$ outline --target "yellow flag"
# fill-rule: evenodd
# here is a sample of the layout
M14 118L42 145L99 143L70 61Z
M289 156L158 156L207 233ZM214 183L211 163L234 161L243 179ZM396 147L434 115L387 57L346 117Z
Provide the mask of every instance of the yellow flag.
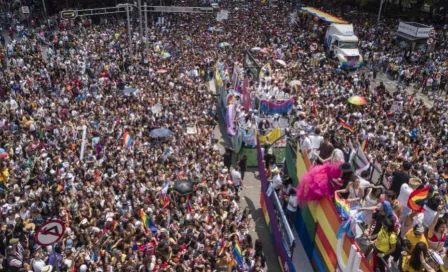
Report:
M281 130L279 129L274 129L265 136L259 136L260 144L262 145L267 144L271 144L273 143L281 137Z
M222 80L218 70L217 68L215 71L215 79L216 83L218 86L222 86Z
M266 77L270 77L272 74L272 69L270 63L268 63L262 67L260 71L259 76L260 80L265 78Z

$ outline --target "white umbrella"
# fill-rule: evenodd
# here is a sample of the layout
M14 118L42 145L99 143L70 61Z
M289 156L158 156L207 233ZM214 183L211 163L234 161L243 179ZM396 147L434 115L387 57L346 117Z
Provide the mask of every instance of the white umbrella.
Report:
M289 85L292 87L299 85L301 85L301 81L299 80L293 80L289 82Z
M250 50L252 51L258 51L262 48L258 47L255 47Z
M284 67L286 67L287 66L285 61L279 59L274 61L278 63Z

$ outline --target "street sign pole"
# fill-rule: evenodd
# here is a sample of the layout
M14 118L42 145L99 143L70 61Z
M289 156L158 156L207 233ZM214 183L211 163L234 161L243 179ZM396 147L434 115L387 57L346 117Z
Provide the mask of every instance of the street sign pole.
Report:
M45 0L42 0L42 3L45 15L45 18L48 19L48 17L46 7Z
M147 9L147 5L146 0L144 4L145 18L145 49L148 50L149 46L149 41L148 30L148 26Z
M57 255L55 249L54 244L61 240L65 232L65 226L63 222L59 220L49 220L42 225L36 232L34 237L37 244L41 246L52 246L52 250L51 253L56 261L56 271L60 271L59 269Z
M143 37L143 30L142 25L143 21L142 12L141 0L138 0L138 4L139 16L139 29L140 39L144 38Z
M56 266L55 264L56 270L57 272L61 272L60 271L58 263L57 255L55 249L54 245L53 247L52 245L52 253L54 257L55 262L56 260Z
M80 153L80 160L83 160L84 156L86 140L86 133L87 127L85 124L83 127L82 137L82 141Z
M127 24L128 32L128 38L130 53L130 57L132 57L132 51L133 53L132 46L132 41L131 30L130 23L129 8L131 7L127 6L126 7Z
M377 24L376 28L377 30L380 22L381 15L383 4L385 0L380 0L380 4L377 20Z

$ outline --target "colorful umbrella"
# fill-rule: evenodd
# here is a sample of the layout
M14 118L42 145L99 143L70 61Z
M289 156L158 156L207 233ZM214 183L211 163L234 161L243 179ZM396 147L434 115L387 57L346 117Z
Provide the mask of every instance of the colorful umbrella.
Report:
M218 44L218 47L221 48L225 47L230 46L230 44L226 42L222 42Z
M353 96L348 99L348 102L354 105L363 105L367 104L367 102L365 98L361 96Z
M162 59L165 59L171 57L171 54L167 52L163 52L161 55Z

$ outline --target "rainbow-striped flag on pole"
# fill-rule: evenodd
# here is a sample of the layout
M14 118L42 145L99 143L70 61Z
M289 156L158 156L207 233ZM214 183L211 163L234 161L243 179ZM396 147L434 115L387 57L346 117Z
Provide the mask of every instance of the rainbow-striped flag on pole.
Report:
M341 118L338 119L340 120L338 120L343 129L349 132L353 133L355 131L353 126L351 126L347 123Z
M133 141L133 138L128 134L130 133L126 132L123 135L123 147L129 148L131 145Z
M350 206L347 200L340 197L338 193L336 191L335 193L335 206L337 211L343 220L348 220L348 219L350 215Z
M431 187L429 186L427 187L413 191L409 196L408 202L407 204L410 209L416 212L423 212L424 210L424 206L428 197L429 192Z
M147 234L150 230L153 234L154 235L156 235L158 230L151 218L141 209L139 211L139 215L144 226L144 229Z
M241 268L242 266L243 268L243 258L240 244L238 240L237 240L232 251L235 260Z

